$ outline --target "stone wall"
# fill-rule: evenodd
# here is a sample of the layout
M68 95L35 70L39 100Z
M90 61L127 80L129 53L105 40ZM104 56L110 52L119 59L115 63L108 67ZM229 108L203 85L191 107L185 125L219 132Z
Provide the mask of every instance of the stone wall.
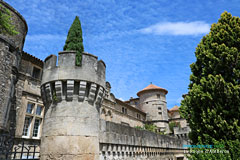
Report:
M0 34L0 36L1 36L8 40L20 51L22 51L24 45L25 39L25 37L27 33L28 29L27 24L25 20L20 13L13 8L8 4L2 0L0 0L0 4L1 4L9 10L11 14L11 19L12 23L15 27L15 28L18 33L17 35L12 35Z
M56 65L56 61L57 57L53 55L50 55L50 56L46 58L44 66L44 73L42 79L42 84L45 84L46 82L70 79L75 80L81 80L79 79L86 81L93 82L100 85L105 87L105 67L106 69L105 63L101 60L98 61L96 56L92 55L88 53L81 53L83 54L82 59L83 62L81 67L76 67L74 61L76 52L74 51L62 51L64 52L59 52L58 65L57 67Z
M161 131L168 133L169 133L169 129L168 124L169 120L167 112L167 106L166 95L165 91L157 90L149 90L151 91L146 91L139 94L139 108L141 108L146 114L147 112L146 121L155 124L158 128L159 133Z
M82 66L75 66L75 62L76 52L72 51L59 52L58 62L58 66L56 66L56 56L52 55L45 60L42 79L41 92L42 97L45 107L45 111L46 111L44 119L43 132L41 139L41 160L54 159L67 159L76 160L80 159L99 160L99 112L100 106L105 90L105 65L103 61L98 61L97 57L87 53L83 53L82 58Z
M128 125L132 127L141 126L141 128L144 124L145 119L146 117L146 113L142 112L139 108L134 107L118 99L116 99L112 93L109 97L105 96L101 106L100 118L105 120L107 121L111 121L111 122L123 124Z
M38 77L40 78L35 78L32 76L33 68L35 67L39 69L41 75L42 70L43 66L43 62L40 60L24 52L23 51L22 58L19 69L19 79L16 85L16 98L17 102L16 103L17 108L16 109L16 119L17 117L16 124L16 128L15 137L21 138L22 136L23 129L27 106L28 102L29 102L43 106L43 103L41 99L40 89L41 81L41 76ZM34 125L33 123L32 126ZM31 137L30 135L29 138Z
M184 151L187 148L183 148L183 144L188 144L188 142L184 140L180 140L174 137L169 136L165 135L156 134L145 130L141 130L134 128L115 123L105 121L101 119L100 124L100 143L101 159L110 159L108 160L117 159L125 159L123 160L130 159L144 159L142 160L151 159L157 160L166 158L168 159L176 159L176 157L184 157Z
M168 121L167 111L166 102L167 104L166 97L166 96L164 92L160 91L147 91L143 93L142 92L140 96L139 107L144 111L150 115L150 120L164 120ZM160 96L161 97L157 97L158 93ZM159 111L158 107L162 108ZM163 114L159 114L160 111Z
M17 82L18 78L18 69L21 58L21 54L26 34L27 34L27 26L26 22L22 16L14 9L9 5L3 1L1 0L0 1L1 5L9 10L11 14L11 18L12 22L15 27L18 34L13 36L8 35L4 34L4 35L0 33L0 89L0 132L4 132L9 131L10 127L10 123L14 131L14 124L16 120L15 118L16 114L16 107L15 86Z
M17 79L18 68L20 60L20 54L10 45L0 37L0 131L3 130L8 131L10 126L9 121L8 122L10 111L11 109L15 110L15 107L11 108L11 106L15 104L15 85L17 81L18 77Z

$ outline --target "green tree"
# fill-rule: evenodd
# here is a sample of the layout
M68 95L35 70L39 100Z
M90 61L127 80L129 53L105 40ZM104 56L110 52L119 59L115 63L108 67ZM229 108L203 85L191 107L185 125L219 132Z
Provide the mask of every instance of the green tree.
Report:
M66 41L63 49L67 51L72 50L76 51L77 52L76 56L76 60L75 62L76 66L81 66L82 58L82 53L84 50L83 44L82 31L81 24L78 16L76 16L75 19L68 32L67 40Z
M18 33L15 28L15 27L12 23L11 18L11 14L9 10L2 5L0 3L0 34L5 34L14 35L18 34Z
M179 127L180 128L181 127L179 122L170 122L169 124L169 128L172 134L173 132L174 134L174 127Z
M145 124L144 127L144 129L149 131L157 133L156 132L157 126L153 124Z
M189 92L181 103L180 111L182 116L187 119L191 129L189 136L193 144L221 144L225 146L225 149L230 151L229 155L223 154L195 154L191 156L195 159L229 159L228 155L234 160L240 159L240 148L239 150L240 142L240 96L240 17L232 17L231 13L223 12L217 23L212 25L209 34L203 37L196 49L195 54L196 58L196 62L190 65L192 73L190 77ZM225 158L221 157L225 155Z

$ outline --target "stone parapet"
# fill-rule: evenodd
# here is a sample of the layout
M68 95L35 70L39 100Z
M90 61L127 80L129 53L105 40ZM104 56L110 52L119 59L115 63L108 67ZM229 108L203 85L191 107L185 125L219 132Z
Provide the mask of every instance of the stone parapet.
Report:
M188 135L191 130L189 126L181 128L179 127L175 127L173 128L174 132L174 135L179 138L183 138L188 139Z
M82 56L82 65L80 66L75 66L75 62L76 52L74 51L66 51L62 52L59 52L58 63L58 65L56 65L57 60L57 56L53 55L48 56L45 60L44 68L43 71L44 73L42 79L42 84L45 84L46 82L62 80L78 80L78 81L82 80L95 83L105 87L105 71L106 67L104 62L100 59L99 62L97 57L88 53L83 53Z
M8 4L2 0L0 0L0 4L2 5L10 11L12 24L14 25L16 30L19 33L16 35L6 35L0 34L0 36L1 36L7 39L13 43L16 47L17 48L21 51L22 51L25 39L25 37L27 33L28 29L27 24L25 20L22 16L21 14Z
M149 131L143 130L141 130L127 126L107 121L101 120L100 123L100 143L120 144L123 145L141 146L148 147L159 147L168 148L183 149L183 144L187 144L189 142L182 140L180 140L174 137L166 135L162 135L154 133Z
M100 148L101 154L100 159L107 159L111 160L116 159L130 160L136 159L145 160L150 159L155 160L167 158L168 159L174 159L179 156L184 158L184 152L188 149L183 147L184 144L188 144L188 142L182 139L178 139L178 138L165 135L161 135L145 130L141 130L127 126L102 120L100 122Z

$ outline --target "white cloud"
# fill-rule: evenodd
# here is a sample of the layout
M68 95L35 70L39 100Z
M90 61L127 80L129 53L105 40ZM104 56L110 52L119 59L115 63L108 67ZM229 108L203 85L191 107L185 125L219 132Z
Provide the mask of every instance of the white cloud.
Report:
M65 35L51 34L35 34L33 35L27 35L27 40L32 41L38 41L45 40L43 41L50 40L64 40L65 42L66 36L67 35L63 36Z
M122 98L118 98L119 100L124 101L124 99Z
M140 32L147 34L166 35L194 35L205 34L209 32L210 30L210 24L208 24L202 21L196 21L192 22L168 22L160 23L141 29Z

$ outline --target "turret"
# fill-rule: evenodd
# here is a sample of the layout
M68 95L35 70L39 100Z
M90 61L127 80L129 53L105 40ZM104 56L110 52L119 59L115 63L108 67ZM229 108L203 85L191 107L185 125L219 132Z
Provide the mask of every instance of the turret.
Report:
M166 94L169 92L165 89L151 84L145 88L137 93L137 94L139 97L139 105L140 109L144 111L147 115L147 122L154 124L158 127L158 132L163 131L167 132L169 131L168 122L167 105L166 98Z
M102 98L105 91L105 63L97 58L97 57L88 53L82 53L82 66L75 66L76 51L66 51L62 52L59 52L58 63L56 67L57 56L51 55L45 59L45 62L43 72L41 90L43 99L46 109L42 135L41 150L41 160L50 159L72 159L70 160L79 159L88 159L95 160L99 159L99 110Z

